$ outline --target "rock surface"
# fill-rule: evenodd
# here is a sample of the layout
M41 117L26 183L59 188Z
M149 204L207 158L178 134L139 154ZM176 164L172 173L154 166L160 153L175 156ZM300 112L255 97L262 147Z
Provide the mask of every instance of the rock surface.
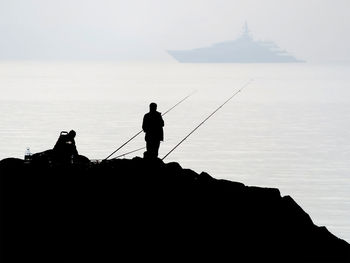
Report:
M216 262L223 260L237 261L316 262L350 262L350 245L332 234L326 228L314 225L308 214L289 196L281 197L278 189L245 186L241 183L215 179L205 173L198 174L191 170L182 168L178 163L164 163L159 160L149 161L139 158L107 161L100 163L86 163L63 165L57 165L46 163L41 160L25 164L23 160L10 158L0 161L2 262L7 259L68 259L101 260L105 259L126 260L209 260Z

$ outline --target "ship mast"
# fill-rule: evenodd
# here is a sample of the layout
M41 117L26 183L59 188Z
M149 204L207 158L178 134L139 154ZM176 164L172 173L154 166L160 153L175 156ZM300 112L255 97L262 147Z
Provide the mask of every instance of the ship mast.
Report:
M243 36L248 37L249 37L249 31L247 21L245 21L243 28Z

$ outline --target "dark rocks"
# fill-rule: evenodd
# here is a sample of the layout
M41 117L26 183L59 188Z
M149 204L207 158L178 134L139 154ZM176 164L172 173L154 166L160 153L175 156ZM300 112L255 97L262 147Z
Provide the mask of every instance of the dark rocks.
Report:
M126 260L210 260L214 262L222 260L238 261L317 262L342 262L350 261L350 245L330 233L326 228L314 225L308 214L289 196L281 197L279 189L248 187L241 183L215 179L205 173L198 174L175 163L165 164L159 160L149 161L139 158L107 161L97 164L85 162L83 157L78 163L57 165L45 163L44 158L30 164L18 159L5 159L0 162L1 194L2 251L3 259L66 259L101 260L105 259Z

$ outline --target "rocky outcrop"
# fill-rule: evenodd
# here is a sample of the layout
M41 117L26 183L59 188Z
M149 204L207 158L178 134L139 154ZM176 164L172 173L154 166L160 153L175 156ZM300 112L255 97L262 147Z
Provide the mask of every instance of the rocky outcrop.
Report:
M343 262L350 261L350 245L332 234L326 228L314 225L308 214L289 196L281 196L278 189L245 186L241 183L215 179L206 173L198 174L175 163L164 163L159 160L149 161L139 158L128 160L112 160L100 163L85 162L77 164L51 164L41 160L28 163L18 159L5 159L0 162L1 188L2 250L3 258L20 259L38 258L45 259L76 259L155 260L211 260L215 262L222 260L240 261L317 262Z

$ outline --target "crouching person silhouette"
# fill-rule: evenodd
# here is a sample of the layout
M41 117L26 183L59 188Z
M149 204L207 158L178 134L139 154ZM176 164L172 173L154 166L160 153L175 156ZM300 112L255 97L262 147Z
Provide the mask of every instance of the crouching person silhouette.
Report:
M144 153L144 157L146 158L150 158L154 159L158 157L158 152L160 144L160 141L163 141L164 137L163 131L164 123L160 112L157 111L157 104L152 102L149 106L150 111L144 115L143 121L142 128L145 133L146 148L146 152Z
M51 149L33 154L31 160L34 163L42 165L62 165L72 164L80 166L90 165L90 160L86 157L82 155L79 155L76 147L75 140L76 133L73 129L70 132L62 131L53 149Z
M55 159L67 163L72 163L74 159L74 158L78 157L78 152L76 148L75 140L74 139L76 135L76 132L72 129L69 133L65 131L62 131L53 149L53 152Z

